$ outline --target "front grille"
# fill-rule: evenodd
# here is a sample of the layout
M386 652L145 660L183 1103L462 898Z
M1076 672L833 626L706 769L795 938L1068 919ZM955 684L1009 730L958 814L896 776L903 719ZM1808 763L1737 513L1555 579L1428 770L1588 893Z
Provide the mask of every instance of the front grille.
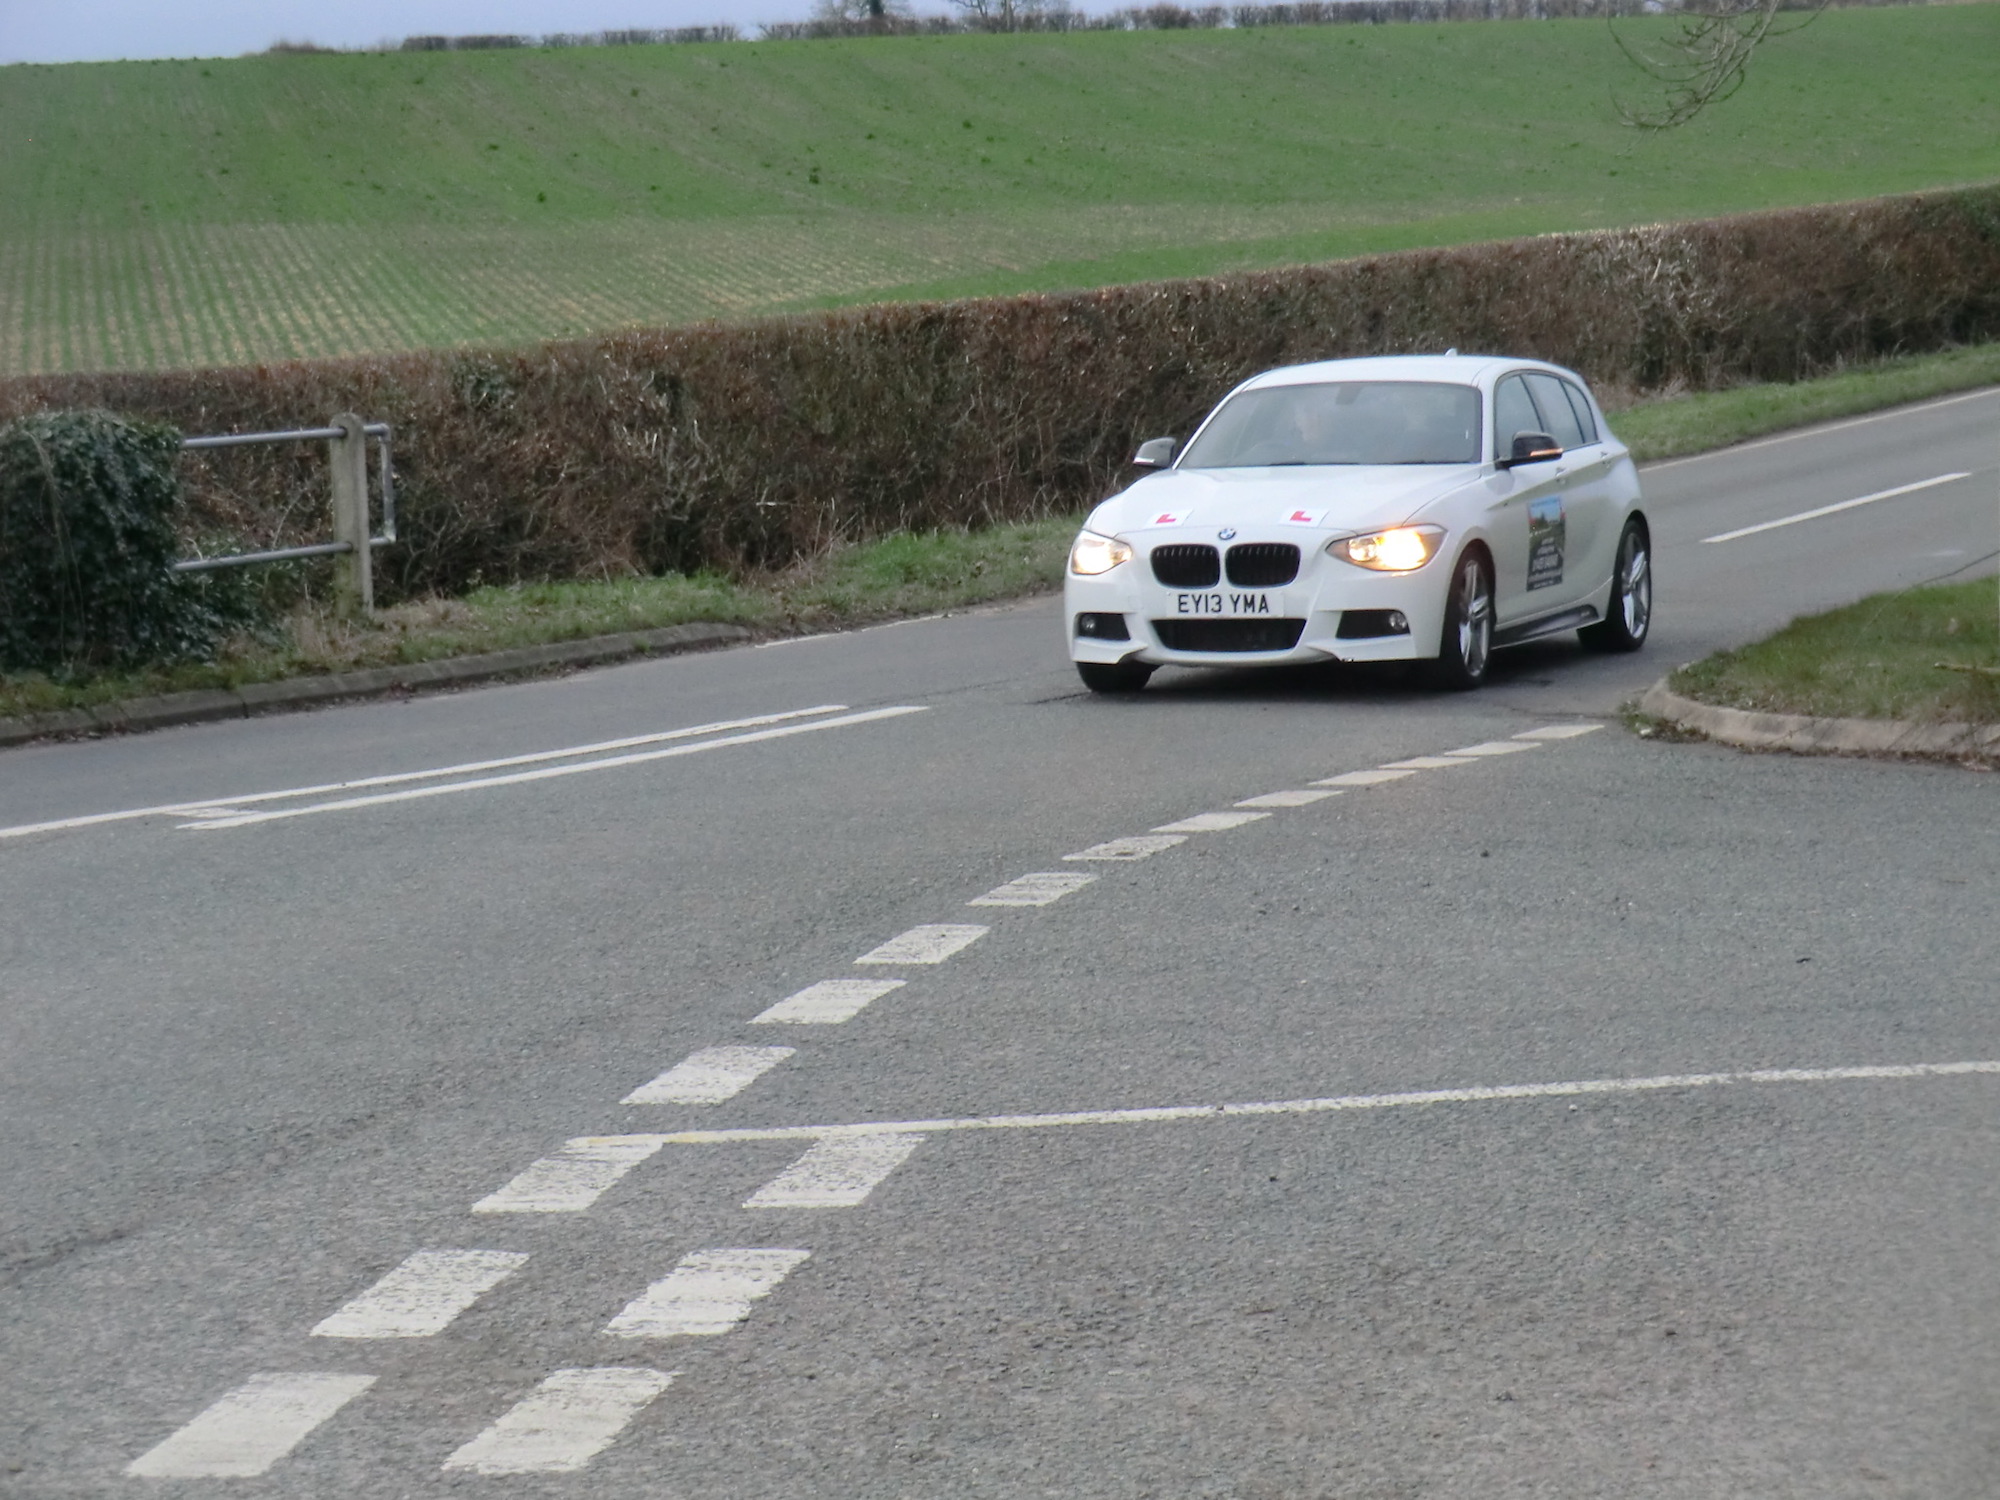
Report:
M1226 557L1227 576L1232 584L1245 588L1267 588L1287 585L1296 578L1300 563L1300 550L1296 545L1281 543L1248 543L1230 547Z
M1216 548L1206 544L1169 544L1154 548L1151 553L1151 565L1155 577L1163 586L1179 589L1197 589L1215 587L1220 580L1220 559Z
M1195 652L1263 652L1288 650L1297 644L1306 622L1303 618L1242 619L1173 619L1153 619L1152 625L1162 645L1171 650Z

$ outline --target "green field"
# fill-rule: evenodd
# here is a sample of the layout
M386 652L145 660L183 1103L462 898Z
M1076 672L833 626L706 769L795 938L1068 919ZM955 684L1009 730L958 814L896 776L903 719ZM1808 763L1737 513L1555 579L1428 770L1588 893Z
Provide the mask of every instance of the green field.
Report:
M1646 135L1618 125L1611 94L1639 87L1602 21L887 39L470 53L320 55L0 68L0 373L216 364L532 338L882 299L1074 287L1325 259L1367 251L1683 218L2000 178L2000 3L1836 11L1766 49L1741 95L1676 134Z

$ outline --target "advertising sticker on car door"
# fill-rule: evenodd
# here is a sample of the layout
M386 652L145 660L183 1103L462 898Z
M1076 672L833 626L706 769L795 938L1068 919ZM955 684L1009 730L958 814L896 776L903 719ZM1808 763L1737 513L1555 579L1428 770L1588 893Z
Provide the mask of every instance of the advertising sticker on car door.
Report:
M1562 496L1551 495L1532 500L1529 505L1529 552L1526 587L1530 591L1561 585L1563 579L1566 526Z

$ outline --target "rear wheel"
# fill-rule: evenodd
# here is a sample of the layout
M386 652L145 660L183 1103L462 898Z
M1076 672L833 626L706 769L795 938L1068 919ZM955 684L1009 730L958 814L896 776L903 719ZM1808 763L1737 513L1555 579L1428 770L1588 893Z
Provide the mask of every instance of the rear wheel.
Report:
M1155 669L1152 665L1130 660L1113 663L1077 662L1076 667L1083 684L1093 692L1103 694L1118 694L1135 693L1143 689Z
M1475 689L1485 680L1491 653L1493 629L1493 587L1491 567L1484 553L1476 550L1465 553L1457 562L1448 597L1438 655L1429 672L1436 685L1456 691Z
M1579 638L1588 648L1610 652L1635 652L1643 646L1649 632L1652 603L1649 538L1642 521L1635 516L1627 521L1620 537L1614 569L1614 579L1605 619L1579 630Z

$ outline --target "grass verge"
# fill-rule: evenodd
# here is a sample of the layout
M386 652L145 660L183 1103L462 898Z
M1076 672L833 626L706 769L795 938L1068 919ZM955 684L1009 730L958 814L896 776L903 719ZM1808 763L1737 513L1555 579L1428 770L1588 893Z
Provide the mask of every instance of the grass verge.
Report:
M388 609L366 624L343 623L311 610L296 613L261 635L239 637L215 662L99 675L69 683L31 674L0 676L0 718L159 694L433 660L699 621L737 623L774 635L843 627L1034 594L1056 588L1077 517L1057 517L978 531L896 535L875 543L844 548L785 572L737 580L716 574L570 581L479 589L461 598L416 601ZM1853 667L1841 697L1829 656L1821 678L1793 697L1785 685L1825 656L1820 645L1796 650L1791 668L1780 666L1790 634L1683 669L1675 689L1704 701L1790 712L1943 717L1994 712L1995 679L1933 670L1936 659L1994 663L1996 622L1990 607L1950 606L1921 633L1907 627L1891 594L1818 619L1839 622L1851 615L1878 621L1860 659L1875 665ZM1635 403L1615 415L1616 430L1641 458L1663 458L1712 449L1772 432L2000 382L2000 344L1881 363L1794 385L1763 385ZM1991 581L1954 587L1974 593L1994 591Z
M1672 674L1669 685L1677 693L1707 703L1756 711L1837 717L1890 718L1928 723L2000 724L2000 583L1988 577L1878 595L1830 612L1798 619L1766 640L1705 658Z

